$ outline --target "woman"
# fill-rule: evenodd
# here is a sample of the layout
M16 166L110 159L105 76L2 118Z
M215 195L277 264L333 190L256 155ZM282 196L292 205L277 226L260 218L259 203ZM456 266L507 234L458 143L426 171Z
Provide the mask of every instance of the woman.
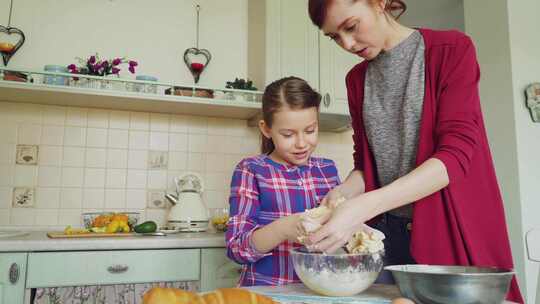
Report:
M331 252L342 246L363 223L368 221L386 234L387 264L423 263L428 264L494 266L509 268L513 267L502 201L497 183L480 107L478 88L480 73L473 44L470 38L459 32L408 28L397 22L392 13L404 13L405 5L402 1L388 0L309 0L309 13L313 23L345 50L357 55L365 60L353 68L346 77L350 111L354 133L354 169L343 183L328 193L322 204L333 204L342 196L348 200L338 205L329 221L318 231L310 237L310 243L320 250ZM517 284L514 277L508 298L523 303Z

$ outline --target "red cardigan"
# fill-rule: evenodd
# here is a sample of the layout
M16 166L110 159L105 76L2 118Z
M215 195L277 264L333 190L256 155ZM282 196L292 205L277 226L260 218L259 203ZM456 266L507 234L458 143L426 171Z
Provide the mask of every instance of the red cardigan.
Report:
M491 266L514 268L505 220L504 209L490 152L480 106L478 87L480 73L473 43L469 37L457 31L436 31L420 28L425 44L425 93L416 160L417 167L430 158L438 158L446 167L450 182L447 187L416 202L414 206L411 245L412 256L420 264ZM353 68L346 77L350 112L352 119L354 147L354 168L363 172L367 192L379 187L374 159L365 134L362 111L363 107L365 73L369 62L364 61ZM524 303L514 276L508 296L509 300Z

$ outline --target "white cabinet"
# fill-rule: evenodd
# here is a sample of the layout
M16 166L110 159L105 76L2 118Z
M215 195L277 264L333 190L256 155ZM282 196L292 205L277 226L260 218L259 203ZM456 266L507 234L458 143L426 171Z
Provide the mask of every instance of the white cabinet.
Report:
M23 303L24 299L26 267L27 261L27 253L0 253L0 304L16 304Z
M266 26L265 30L266 42L266 84L276 79L287 76L297 76L305 79L323 95L323 101L321 107L323 113L348 114L347 95L345 84L345 76L352 67L360 62L360 58L343 50L334 42L325 36L317 27L313 25L308 15L308 0L266 0L265 8Z

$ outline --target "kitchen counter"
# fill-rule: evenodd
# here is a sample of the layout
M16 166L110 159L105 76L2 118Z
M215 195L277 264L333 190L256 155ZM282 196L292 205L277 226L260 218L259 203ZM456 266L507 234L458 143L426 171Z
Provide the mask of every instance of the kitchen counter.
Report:
M44 231L29 231L28 235L0 238L0 252L25 252L48 251L82 251L105 250L163 249L200 248L221 247L225 247L224 233L181 233L171 234L164 236L144 236L122 237L86 238L54 239L48 237Z
M246 289L268 296L283 304L384 304L391 303L392 299L401 297L400 293L396 285L391 285L375 284L365 291L355 296L343 297L331 297L319 295L311 291L302 284L290 284L282 286L262 286L246 287ZM502 304L517 304L515 303L506 301Z

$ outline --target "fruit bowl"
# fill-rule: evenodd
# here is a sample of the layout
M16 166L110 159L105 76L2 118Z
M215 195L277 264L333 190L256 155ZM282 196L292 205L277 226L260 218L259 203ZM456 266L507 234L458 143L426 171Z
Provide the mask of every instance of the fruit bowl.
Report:
M292 249L290 253L295 271L300 279L308 288L317 293L328 296L351 296L359 293L370 287L375 281L383 266L384 251L379 251L374 253L342 254L326 254L318 252L310 252L304 247Z
M111 218L115 215L126 215L128 218L128 224L132 229L136 225L139 220L140 216L140 212L120 212L116 213L112 212L85 212L87 213L82 213L82 217L83 225L86 229L90 229L95 226L93 224L96 219L101 216L103 218Z

